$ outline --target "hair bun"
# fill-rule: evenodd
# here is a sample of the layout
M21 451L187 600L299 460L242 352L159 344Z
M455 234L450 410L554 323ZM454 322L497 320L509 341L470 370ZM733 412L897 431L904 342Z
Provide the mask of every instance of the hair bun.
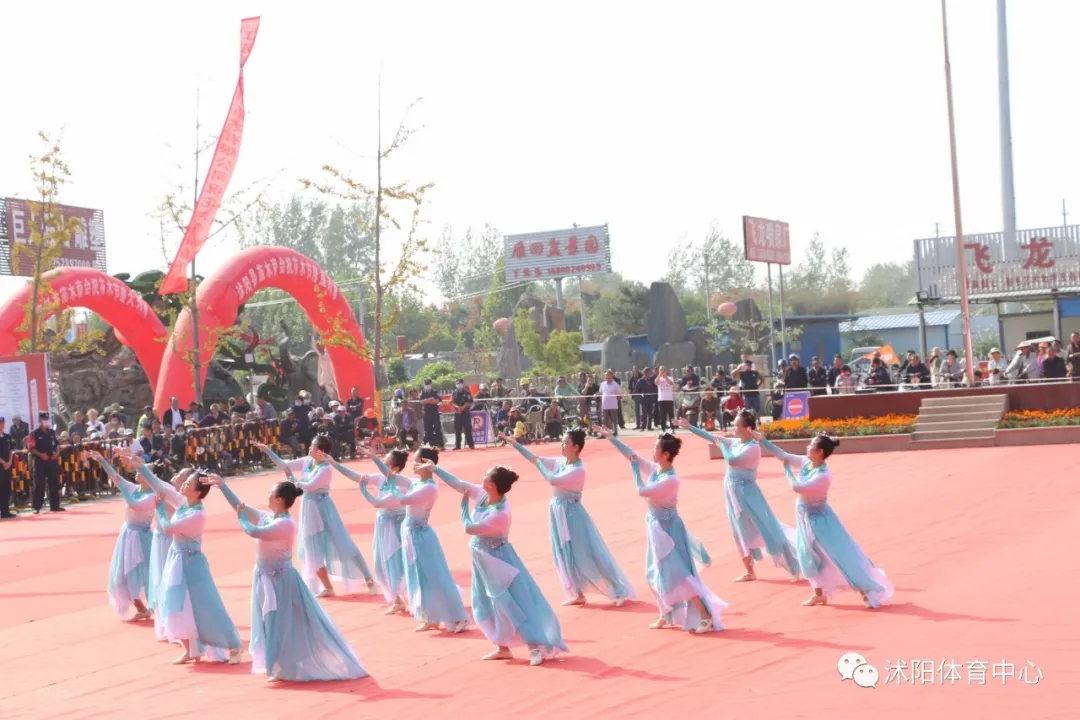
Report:
M841 442L839 438L830 438L835 446L840 446Z
M301 487L297 486L293 486L296 488L295 493L295 497L299 497L303 495L304 491Z

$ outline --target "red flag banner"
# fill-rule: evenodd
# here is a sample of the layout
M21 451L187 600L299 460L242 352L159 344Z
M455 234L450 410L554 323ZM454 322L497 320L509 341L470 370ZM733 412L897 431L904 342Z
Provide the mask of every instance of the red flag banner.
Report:
M160 295L183 292L186 288L186 269L207 240L214 219L222 203L225 192L232 177L238 158L245 119L243 70L253 48L259 27L260 17L242 19L241 32L240 71L237 85L203 186L200 192L190 221L187 227L177 254L159 290Z

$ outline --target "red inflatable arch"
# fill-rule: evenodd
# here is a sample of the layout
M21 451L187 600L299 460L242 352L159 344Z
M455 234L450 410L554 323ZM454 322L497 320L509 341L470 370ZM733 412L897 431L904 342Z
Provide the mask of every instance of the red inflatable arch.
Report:
M114 330L118 339L133 350L144 370L152 387L156 386L168 332L152 309L140 295L121 281L93 268L71 267L55 269L44 274L42 279L53 299L48 304L58 300L60 309L85 308L101 316ZM19 343L28 337L29 332L17 330L23 322L31 295L29 283L0 307L0 355L13 355L18 353Z
M325 335L337 328L354 339L363 348L364 341L352 309L330 277L314 262L291 249L275 246L260 246L240 252L199 286L196 297L199 315L199 341L200 383L205 381L205 371L221 333L236 322L240 306L260 289L275 288L291 294L304 310L317 331ZM194 381L191 361L193 342L190 312L185 310L179 317L162 359L162 367L155 394L155 409L161 413L169 406L170 398L176 395L182 408L194 399ZM375 386L373 369L370 362L346 348L330 346L328 350L339 389L359 388L362 397L373 397Z

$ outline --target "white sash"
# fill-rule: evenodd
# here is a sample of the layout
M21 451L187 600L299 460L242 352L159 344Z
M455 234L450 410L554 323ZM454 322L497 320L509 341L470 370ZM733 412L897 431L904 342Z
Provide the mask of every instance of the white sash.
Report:
M566 513L566 505L561 502L556 502L555 509L555 518L560 540L562 544L568 543L571 538Z
M672 538L665 532L656 518L650 517L648 522L647 533L649 543L651 544L656 562L658 563L665 558L673 551L675 544Z
M517 568L493 556L481 549L477 548L474 553L474 557L480 569L483 580L492 598L496 598L504 594L519 573Z
M276 596L275 588L270 576L267 572L258 572L258 578L259 586L262 593L261 604L262 614L264 618L271 612L277 609Z

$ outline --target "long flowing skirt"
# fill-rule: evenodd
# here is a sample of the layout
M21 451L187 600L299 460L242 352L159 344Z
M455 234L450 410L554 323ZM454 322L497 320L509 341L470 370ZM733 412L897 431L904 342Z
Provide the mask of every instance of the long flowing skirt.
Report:
M722 615L728 606L706 586L699 576L695 562L707 567L710 559L701 543L691 537L676 510L650 509L646 516L647 538L646 577L662 615L669 623L679 625L686 631L696 630L704 618L693 599L698 597L712 617L714 630L723 630Z
M415 618L426 623L443 623L449 626L455 623L468 621L468 615L462 599L462 591L453 580L440 542L434 529L429 524L406 520L402 526L402 543L406 564L406 578L408 605Z
M613 600L635 598L635 593L629 581L612 556L588 513L577 498L555 496L551 501L549 523L552 548L556 569L568 599L574 599L581 593L590 588Z
M322 589L316 573L325 567L330 578L343 584L346 593L355 592L363 582L373 581L372 574L362 554L349 534L332 499L327 492L316 492L303 495L298 535L300 539L298 556L301 564L303 578L314 593Z
M828 504L812 505L796 500L797 528L797 552L801 571L815 589L820 589L823 595L828 598L847 588L864 593L871 606L880 607L893 597L894 588L883 570L877 568L856 543Z
M765 499L756 481L743 482L726 479L725 484L725 500L727 513L736 545L741 557L751 556L755 563L763 559L763 550L769 554L776 565L787 571L795 578L799 577L800 570L794 547L796 540L795 529L783 526L778 520Z
M117 539L110 566L107 590L111 607L119 616L124 617L135 600L149 596L152 534L150 526L136 526L125 523L122 527Z
M560 651L569 651L562 638L560 625L554 612L509 542L504 539L476 537L472 545L472 607L475 621L489 641L498 646L512 647L523 644L538 648L544 657L552 657Z
M163 575L163 587L160 597L160 612L167 638L172 642L191 641L190 654L194 657L205 655L214 660L225 661L229 650L242 649L243 645L235 626L227 612L212 577L206 557L200 550L174 542L169 551Z
M405 516L405 511L391 512L380 511L377 515L374 531L374 543L373 547L375 580L388 603L405 596L406 585L401 538L401 529Z
M164 590L162 582L166 560L173 541L171 536L163 532L159 528L155 528L151 545L150 558L150 577L148 591L148 607L154 611L154 626L156 638L160 641L168 641L161 615L158 611Z
M252 674L266 674L279 679L300 682L358 679L368 675L352 649L335 626L290 562L269 566L257 565L253 574L251 610L251 639L249 647L253 659Z

